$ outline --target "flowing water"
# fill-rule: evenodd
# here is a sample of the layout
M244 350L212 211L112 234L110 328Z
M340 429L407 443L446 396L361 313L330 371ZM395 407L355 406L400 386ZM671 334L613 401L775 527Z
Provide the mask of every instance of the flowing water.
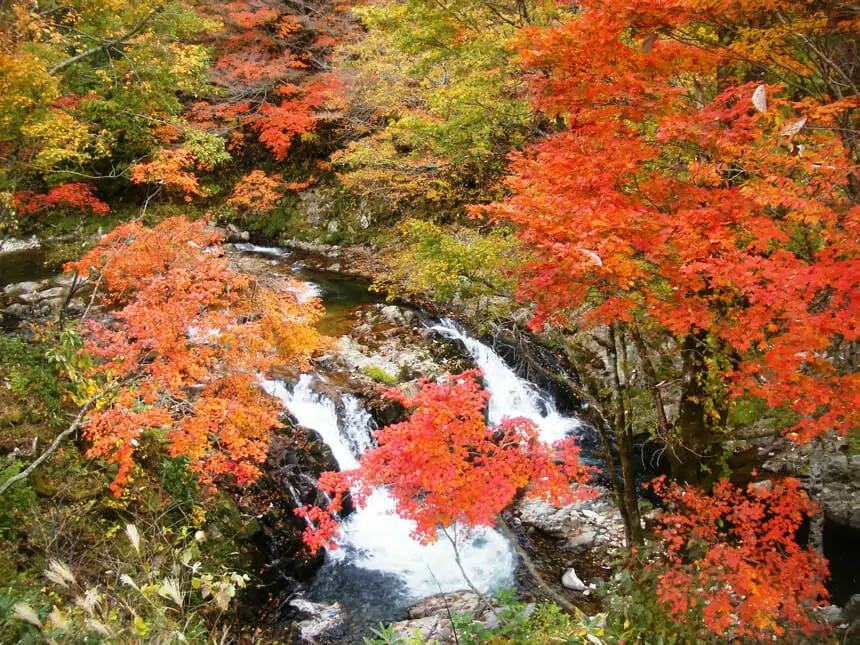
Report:
M384 489L377 489L369 498L365 507L355 511L344 522L336 550L329 552L325 564L316 577L309 594L313 600L337 601L350 612L360 615L365 624L396 617L399 611L418 599L441 592L468 588L451 542L443 536L433 544L423 545L411 538L415 523L396 516L394 499ZM330 448L341 470L357 468L359 455L372 446L373 419L357 398L344 392L338 402L314 389L315 380L326 380L323 374L305 374L292 387L278 381L265 381L264 388L280 400L301 425L317 431ZM431 329L448 339L462 344L484 374L485 386L490 393L489 418L494 424L506 417L528 417L539 426L542 439L550 442L578 429L580 422L557 412L553 401L532 384L518 377L491 348L471 337L448 319L432 324ZM503 536L491 529L479 529L466 536L450 530L463 568L474 585L485 592L513 585L516 560L512 547ZM292 266L300 278L316 282L327 310L334 304L338 313L364 301L367 296L352 302L340 282L331 283L324 272L311 275L300 266ZM240 250L271 255L264 248L248 246Z
M445 319L429 327L445 337L461 343L483 373L484 386L491 395L488 408L489 421L494 424L500 423L503 418L526 417L538 425L541 439L546 442L551 442L561 439L578 430L582 424L575 418L560 414L556 408L554 401L531 383L519 377L505 362L501 357L485 344L471 337L451 320Z

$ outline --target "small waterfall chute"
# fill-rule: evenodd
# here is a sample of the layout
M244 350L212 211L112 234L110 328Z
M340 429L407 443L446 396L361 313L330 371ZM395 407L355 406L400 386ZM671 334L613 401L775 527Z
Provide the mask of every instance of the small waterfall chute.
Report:
M535 422L539 426L541 440L548 442L559 440L581 427L581 422L574 418L565 416L559 413L553 400L542 392L533 384L519 377L496 352L486 345L471 337L450 319L444 319L429 327L446 338L460 342L484 374L484 385L490 396L488 411L489 421L494 424L500 423L503 418L525 417Z

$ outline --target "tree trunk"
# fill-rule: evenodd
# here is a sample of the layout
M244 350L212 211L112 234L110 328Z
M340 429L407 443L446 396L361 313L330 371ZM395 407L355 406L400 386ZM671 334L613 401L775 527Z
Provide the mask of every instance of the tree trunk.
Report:
M707 426L703 401L705 394L700 381L701 376L705 368L699 340L695 335L689 334L684 340L681 353L682 361L682 390L677 423L678 441L676 445L671 446L669 451L673 478L679 481L696 485L701 483L701 468L705 449L711 444L710 433Z
M632 444L632 431L627 419L620 375L619 355L617 349L617 342L624 342L623 338L618 339L614 322L609 328L609 342L607 346L609 373L614 413L613 426L616 435L623 482L623 506L627 516L629 532L627 539L628 547L641 544L643 540L641 521L638 504Z
M823 437L814 437L810 443L808 493L813 502L817 502L822 489L825 446ZM810 518L809 539L809 545L815 553L822 557L824 552L823 546L824 514L821 510Z

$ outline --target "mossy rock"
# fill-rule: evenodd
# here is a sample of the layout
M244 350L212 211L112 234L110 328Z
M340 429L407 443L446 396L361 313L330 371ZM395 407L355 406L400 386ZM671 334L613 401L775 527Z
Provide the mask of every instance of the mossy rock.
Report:
M22 423L27 419L28 415L26 410L24 407L13 404L0 404L0 427L8 427L20 425Z

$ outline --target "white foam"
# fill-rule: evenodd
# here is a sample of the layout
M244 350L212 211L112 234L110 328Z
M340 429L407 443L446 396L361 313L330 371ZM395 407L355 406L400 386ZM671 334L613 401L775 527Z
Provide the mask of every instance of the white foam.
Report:
M490 422L494 424L500 423L504 418L525 417L535 422L539 427L541 441L552 442L563 438L582 424L577 419L561 415L557 410L553 401L531 383L522 379L488 346L469 336L452 321L445 319L430 328L448 338L461 341L484 375L484 385L490 395L488 414Z
M291 254L289 250L276 247L261 246L249 243L234 243L234 247L239 251L245 253L255 253L268 255L276 257L286 257Z

